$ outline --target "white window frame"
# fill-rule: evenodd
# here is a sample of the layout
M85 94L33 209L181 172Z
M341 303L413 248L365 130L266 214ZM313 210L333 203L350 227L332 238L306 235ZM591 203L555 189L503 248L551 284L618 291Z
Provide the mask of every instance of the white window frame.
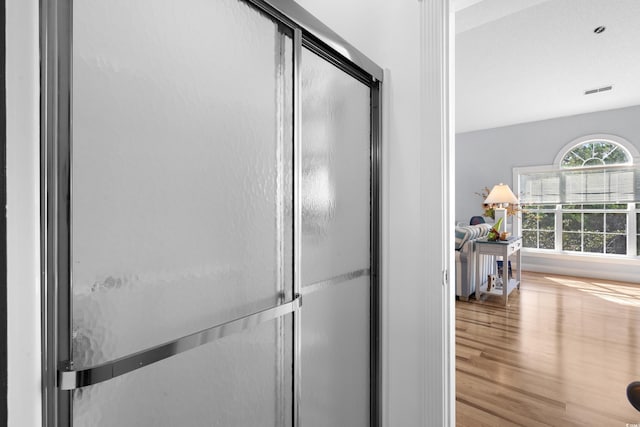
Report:
M606 259L614 259L635 260L640 258L640 251L637 246L638 234L637 213L640 213L640 203L627 203L627 255L570 251L563 250L562 237L562 215L564 211L561 204L556 204L555 211L555 249L522 248L523 253L560 254L570 257L606 257ZM625 150L631 160L628 164L640 164L640 152L627 140L619 136L608 134L590 134L575 139L563 146L556 156L552 165L513 167L513 182L517 194L521 193L520 176L524 174L565 171L578 168L561 168L562 161L567 154L577 146L594 141L603 141L617 144ZM522 213L519 212L514 223L514 235L522 235ZM603 214L608 209L602 209ZM618 209L617 213L622 212Z
M583 250L579 251L575 251L567 250L564 246L562 234L559 239L560 243L556 245L556 249L564 253L580 253L578 254L590 253L604 255L613 255L635 257L635 246L632 252L629 240L630 213L635 204L633 203L625 203L627 206L623 209L604 208L602 209L587 208L571 209L563 209L561 204L557 205L556 225L559 218L560 226L560 233L563 233L562 224L562 217L564 213L595 214L603 214L604 227L602 232L584 231L584 222L582 222L583 229L578 232L570 231L581 235L581 247L584 247L584 239L586 234L601 234L603 238L603 252L587 252ZM606 253L606 236L613 234L618 235L621 233L609 233L606 229L607 214L625 214L627 217L625 234L627 234L626 245L626 255ZM601 205L606 206L606 202Z

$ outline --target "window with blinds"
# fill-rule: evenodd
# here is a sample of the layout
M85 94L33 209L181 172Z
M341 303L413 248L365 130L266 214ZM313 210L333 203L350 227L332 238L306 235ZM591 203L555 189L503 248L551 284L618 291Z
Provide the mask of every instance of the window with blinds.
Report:
M583 141L570 147L559 157L556 165L545 167L523 168L518 171L518 184L520 201L523 206L522 225L523 243L525 248L547 251L589 253L623 256L640 256L640 247L637 223L640 219L640 167L633 164L633 157L624 146L614 141L600 139Z
M612 203L635 202L640 200L640 167L632 166L616 166L590 167L582 169L565 169L528 173L521 173L519 177L520 193L520 202L526 204L575 203Z

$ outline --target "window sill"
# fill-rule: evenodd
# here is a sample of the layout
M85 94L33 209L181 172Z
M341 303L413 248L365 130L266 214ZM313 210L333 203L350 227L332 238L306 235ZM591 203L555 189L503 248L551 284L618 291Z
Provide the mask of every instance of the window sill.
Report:
M540 250L528 248L522 248L522 256L541 259L547 258L557 260L563 260L579 262L592 263L624 265L637 265L640 260L640 257L633 256L635 257L616 255L606 255L594 253L559 252L546 250Z

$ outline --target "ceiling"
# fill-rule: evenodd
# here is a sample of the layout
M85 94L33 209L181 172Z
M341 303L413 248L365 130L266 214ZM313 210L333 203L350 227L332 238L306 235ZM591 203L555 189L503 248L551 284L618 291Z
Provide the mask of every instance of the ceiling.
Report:
M527 122L636 105L640 105L640 0L452 0L456 16L455 74L456 84L456 132L460 133ZM585 95L585 91L612 85L612 90ZM594 33L594 28L605 25L606 30L599 34Z

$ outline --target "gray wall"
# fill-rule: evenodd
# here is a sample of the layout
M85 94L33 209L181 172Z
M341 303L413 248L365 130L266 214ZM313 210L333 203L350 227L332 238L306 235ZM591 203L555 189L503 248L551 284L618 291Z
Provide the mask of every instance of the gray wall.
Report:
M479 192L486 186L490 188L500 182L507 183L513 190L512 168L522 166L551 165L560 149L573 140L585 135L603 133L616 135L626 139L640 150L640 105L626 108L559 118L504 127L456 134L456 188L455 192L456 212L455 218L459 221L468 221L471 216L481 214L482 198L474 193Z

